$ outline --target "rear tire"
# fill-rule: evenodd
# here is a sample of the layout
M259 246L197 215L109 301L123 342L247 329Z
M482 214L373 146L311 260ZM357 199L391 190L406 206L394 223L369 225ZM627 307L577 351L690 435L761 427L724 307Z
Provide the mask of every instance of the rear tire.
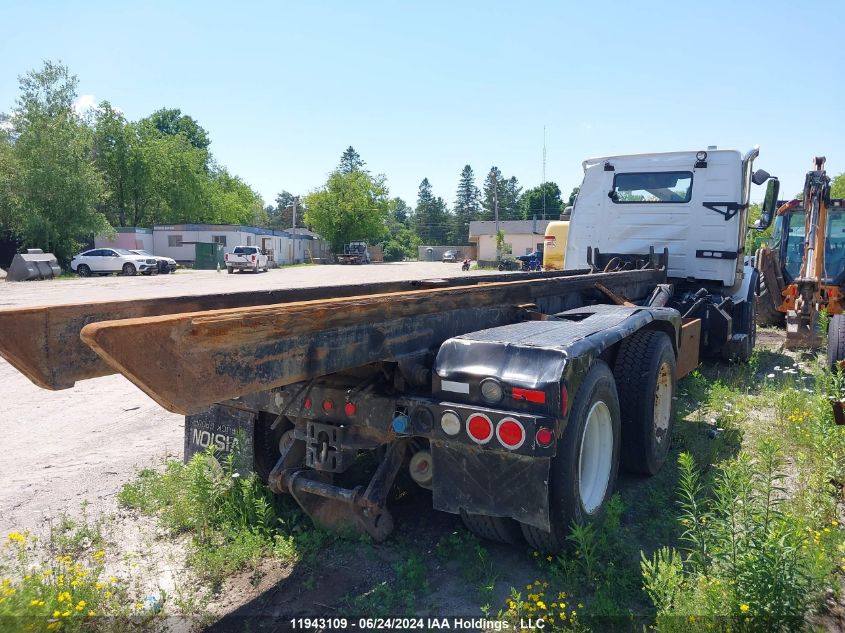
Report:
M564 549L571 524L584 524L600 516L606 503L612 494L618 469L621 439L619 403L614 376L604 361L595 361L577 392L562 436L558 442L557 451L550 468L549 497L550 533L533 526L522 524L523 534L530 545L543 552L558 553Z
M674 420L674 395L676 391L676 359L670 339L665 333L656 331L639 331L622 342L615 362L614 371L620 404L622 445L621 450L621 465L626 471L649 475L655 475L665 462L669 451Z
M470 532L483 539L511 544L518 544L522 542L522 532L519 523L514 520L509 518L488 516L468 513L461 511L461 517L464 524Z
M83 277L91 277L91 272L90 267L84 264L80 264L77 268L77 272L78 276Z
M134 276L137 271L136 267L131 263L126 263L122 268L122 274L126 276Z
M761 274L759 285L759 291L756 297L756 321L759 326L783 326L785 321L785 314L777 309L774 298L767 287Z
M835 370L841 361L845 360L845 315L841 314L836 314L831 317L827 336L827 356L828 366L831 370Z

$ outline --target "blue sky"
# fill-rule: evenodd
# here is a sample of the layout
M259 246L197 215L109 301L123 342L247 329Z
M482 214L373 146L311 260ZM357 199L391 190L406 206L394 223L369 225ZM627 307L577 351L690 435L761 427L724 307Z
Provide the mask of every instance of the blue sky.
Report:
M423 176L451 205L462 166L471 163L479 182L494 163L527 187L541 183L543 130L546 125L547 179L556 181L566 193L581 180L581 160L596 155L704 148L708 145L745 150L758 143L762 150L757 165L780 177L786 194L798 192L814 155L827 155L829 174L845 172L845 135L843 121L845 53L844 2L510 2L335 2L219 3L195 0L160 2L28 2L0 0L0 112L11 108L17 95L17 76L49 59L64 61L80 78L79 93L116 104L133 120L162 107L179 107L210 131L214 156L271 201L280 189L303 194L321 185L346 146L354 145L373 172L386 173L391 193L413 204Z

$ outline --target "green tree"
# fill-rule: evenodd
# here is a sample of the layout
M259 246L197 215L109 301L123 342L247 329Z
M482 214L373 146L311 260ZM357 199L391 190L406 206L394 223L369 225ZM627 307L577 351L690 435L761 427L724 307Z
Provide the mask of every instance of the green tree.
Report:
M162 134L168 136L183 135L195 149L206 151L210 143L207 131L199 125L197 121L188 115L183 115L180 109L176 108L171 109L161 108L141 122L151 125Z
M484 182L482 193L482 211L480 219L487 220L494 220L496 206L498 206L498 220L506 220L521 219L522 215L519 206L522 189L516 177L505 178L498 167L492 166Z
M561 192L557 184L553 182L547 182L543 184L528 190L523 194L520 200L520 206L523 219L531 219L535 217L542 219L557 219L560 215L562 208Z
M494 220L496 216L496 210L498 207L499 217L501 219L501 206L504 195L504 180L501 172L498 167L493 166L488 173L483 184L481 207L482 205L481 220Z
M271 227L280 230L286 230L292 228L293 224L293 207L296 196L285 190L276 195L276 206L270 214L269 220ZM297 225L302 227L302 210L297 202Z
M373 177L367 172L357 169L346 172L337 169L329 175L327 183L322 187L306 196L304 203L305 209L304 222L329 242L335 252L340 252L344 243L356 240L375 241L382 237L386 232L385 222L390 212L390 204L384 176Z
M510 220L522 219L522 212L520 208L520 204L522 188L519 184L517 177L511 177L504 181L504 197L500 196L499 203L499 219Z
M478 218L481 212L480 197L480 192L475 183L474 173L470 165L465 165L461 172L454 205L454 226L449 242L456 244L464 244L468 243L469 222Z
M450 226L450 217L445 203L441 197L434 196L431 185L427 178L424 178L419 187L417 204L414 215L414 229L424 245L442 245L446 243L447 234Z
M136 226L136 219L131 201L132 179L137 173L132 164L137 150L136 135L132 126L128 124L122 113L112 107L108 101L103 101L96 110L94 117L94 133L95 163L103 177L105 188L99 207L113 226Z
M574 206L575 202L580 191L580 186L575 186L571 192L566 206Z
M366 163L352 146L349 146L342 154L338 168L338 171L343 174L349 173L357 170L362 172Z
M85 238L97 233L110 231L106 217L95 208L104 184L92 160L93 132L81 123L72 107L76 94L77 79L61 64L46 61L43 67L20 78L21 95L11 120L13 128L9 137L14 139L11 151L6 141L0 180L7 181L7 194L1 194L16 209L8 214L15 221L11 227L25 245L54 252L60 260L67 261Z
M836 198L845 198L845 173L843 173L834 178L831 185L831 197Z

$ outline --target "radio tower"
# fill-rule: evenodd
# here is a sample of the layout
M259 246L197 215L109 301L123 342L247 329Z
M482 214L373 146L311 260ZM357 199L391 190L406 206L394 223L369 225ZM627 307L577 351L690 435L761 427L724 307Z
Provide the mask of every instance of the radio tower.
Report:
M546 128L544 124L543 131L543 143L542 176L543 206L543 212L542 219L546 221L546 190L545 186L546 180Z

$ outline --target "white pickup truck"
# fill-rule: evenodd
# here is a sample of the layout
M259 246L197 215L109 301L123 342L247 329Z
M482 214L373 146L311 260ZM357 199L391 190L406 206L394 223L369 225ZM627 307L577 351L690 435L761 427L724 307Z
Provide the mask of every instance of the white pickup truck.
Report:
M244 270L251 270L256 273L262 270L266 272L268 269L268 257L259 246L239 246L234 249L232 253L226 253L224 256L225 265L229 274L233 273L235 269Z

